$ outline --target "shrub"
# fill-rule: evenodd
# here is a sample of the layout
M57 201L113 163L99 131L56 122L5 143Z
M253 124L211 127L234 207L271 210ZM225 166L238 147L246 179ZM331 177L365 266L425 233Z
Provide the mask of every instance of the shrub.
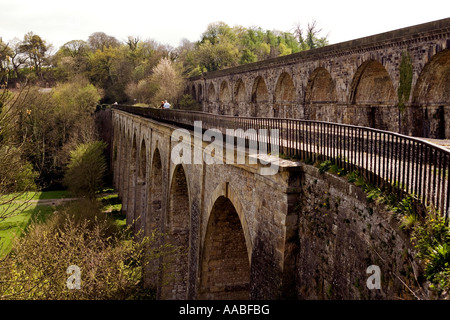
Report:
M202 111L201 105L195 100L193 99L192 95L188 94L184 94L180 100L178 104L178 108L184 110L198 111Z
M415 246L418 251L417 257L423 261L425 269L425 278L431 282L431 288L438 293L450 290L450 228L444 217L443 217L429 213L423 222L415 226L412 235L412 239Z
M155 292L144 288L143 283L143 271L147 264L153 261L158 261L163 255L174 253L174 247L167 245L161 245L161 234L153 233L148 236L133 238L129 229L113 229L111 221L100 211L97 203L86 199L64 207L45 223L30 225L25 236L15 240L11 253L0 262L0 299L50 299L54 300L97 299L155 299ZM69 266L78 266L81 271L80 289L69 289L67 283L69 276L67 270Z

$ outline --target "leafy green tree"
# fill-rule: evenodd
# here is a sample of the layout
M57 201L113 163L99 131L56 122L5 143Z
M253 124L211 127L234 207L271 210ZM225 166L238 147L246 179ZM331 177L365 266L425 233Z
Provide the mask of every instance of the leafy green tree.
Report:
M187 76L198 75L205 72L218 70L243 64L255 62L267 59L290 54L309 49L323 46L328 44L326 37L318 37L321 30L317 28L317 23L314 21L308 25L307 31L305 36L299 24L293 33L274 30L264 30L259 27L253 27L247 28L240 26L230 27L226 24L222 22L218 22L208 25L207 30L201 35L201 40L197 42L193 48L183 49L183 67Z
M18 115L18 125L14 129L17 139L23 136L27 137L22 146L27 159L40 174L41 183L45 186L57 186L61 181L64 169L68 162L70 152L77 144L89 142L96 139L96 130L92 115L100 98L99 91L85 79L76 77L73 81L61 84L53 88L51 92L43 92L37 87L30 87L26 95L20 96L22 108Z
M197 62L200 68L203 72L207 72L214 71L230 67L236 66L239 59L239 55L238 48L234 44L227 40L223 40L215 44L211 43L209 40L205 40L203 43L199 44L195 54Z
M36 74L40 79L43 79L42 72L42 67L47 57L47 53L49 46L40 36L33 33L34 32L30 32L25 35L23 40L19 47L21 53L25 54L27 56L29 64L33 67Z
M76 149L71 152L69 164L64 178L64 182L68 187L68 189L76 195L90 198L94 198L97 191L99 191L103 186L103 181L107 166L103 152L106 147L105 143L101 141L92 141L94 142L79 145Z
M103 101L113 103L114 101L123 102L126 98L125 89L127 84L132 80L131 76L133 71L133 65L128 56L128 49L126 46L112 47L105 47L104 50L96 50L90 57L90 61L91 67L89 71L89 77L91 81L95 86L104 90Z
M231 42L235 41L236 36L232 28L223 22L216 22L208 25L206 30L201 36L200 43L208 42L215 45L227 39Z
M7 82L11 66L11 56L13 55L13 51L12 50L9 46L9 44L3 42L1 36L0 39L0 85L5 83Z
M73 40L64 44L57 52L52 58L53 63L61 74L59 75L59 79L64 80L69 80L73 78L78 75L85 75L89 68L89 56L91 53L89 45L85 41L81 40Z

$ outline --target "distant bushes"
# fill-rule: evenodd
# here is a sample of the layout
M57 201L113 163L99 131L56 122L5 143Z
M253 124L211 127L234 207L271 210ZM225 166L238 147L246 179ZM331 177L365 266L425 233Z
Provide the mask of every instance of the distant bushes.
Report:
M202 111L202 107L201 106L190 94L184 94L180 100L179 101L177 107L178 109L194 111Z

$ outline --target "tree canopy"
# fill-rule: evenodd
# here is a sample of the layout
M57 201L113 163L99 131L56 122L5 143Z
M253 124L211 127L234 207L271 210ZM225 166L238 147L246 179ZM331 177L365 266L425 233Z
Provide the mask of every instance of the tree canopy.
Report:
M4 83L8 80L19 82L27 81L47 83L53 86L58 82L70 81L79 76L86 78L97 88L102 90L102 103L122 102L138 102L153 105L160 103L162 86L154 83L156 71L162 69L156 67L163 61L170 61L170 68L164 68L165 76L158 75L162 79L172 79L171 88L165 91L172 93L167 98L176 100L182 96L180 84L183 78L198 75L205 72L214 71L328 45L327 37L320 37L321 30L314 20L304 28L300 23L295 24L292 31L267 30L257 27L230 26L220 21L209 24L198 40L194 42L184 39L177 48L162 44L150 39L144 40L131 35L125 40L121 41L103 32L94 32L86 40L76 39L68 41L51 55L52 45L33 32L29 32L20 40L16 38L7 42L0 39L0 82Z

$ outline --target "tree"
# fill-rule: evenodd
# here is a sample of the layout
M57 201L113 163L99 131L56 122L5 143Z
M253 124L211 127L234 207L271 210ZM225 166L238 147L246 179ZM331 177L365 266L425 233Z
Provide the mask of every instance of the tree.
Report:
M42 66L46 58L46 54L49 48L47 44L40 36L33 34L33 32L30 32L25 35L23 40L19 47L20 52L26 55L30 64L34 69L36 74L41 80L43 79L42 72Z
M219 70L243 64L255 62L267 59L290 54L309 49L326 45L328 43L325 37L320 38L318 34L322 31L317 27L317 23L314 21L308 24L306 38L300 24L296 25L293 33L276 30L264 30L259 27L253 27L247 28L240 26L235 26L232 28L222 22L218 22L209 24L206 31L202 35L200 40L191 48L187 47L177 51L177 58L185 59L182 64L183 68L183 74L190 76L198 75L203 72L207 72Z
M92 115L101 96L98 90L85 79L78 77L69 82L59 84L49 92L41 92L38 87L30 87L26 96L22 97L21 103L24 109L18 118L17 126L14 130L17 137L26 136L22 148L27 160L32 163L35 169L40 173L41 185L47 187L60 185L65 167L69 160L70 151L78 144L88 142L96 139L96 131Z
M181 76L175 69L171 61L167 58L163 58L153 69L153 73L150 77L150 82L154 84L158 87L153 100L157 106L161 100L175 100L181 95L183 87L183 80Z
M8 80L9 73L11 66L11 56L13 55L13 51L12 50L9 46L9 44L3 42L1 36L0 38L0 85L6 83Z
M26 133L18 136L14 134L17 132L19 122L18 120L26 114L27 109L23 99L28 93L28 88L23 88L18 93L14 94L4 89L0 93L0 221L21 213L28 205L31 197L26 197L26 192L36 190L36 182L37 174L30 163L26 159L24 149L24 142L28 138ZM21 202L16 203L16 199L21 199Z
M226 39L230 40L232 43L235 39L235 34L232 28L225 23L220 21L220 22L211 23L207 26L207 30L202 34L201 38L200 43L205 43L207 41L213 45L217 44Z
M301 50L307 50L325 46L329 44L328 41L327 36L323 37L320 37L320 33L322 32L322 29L318 27L316 19L308 23L306 28L306 32L305 34L304 29L299 22L295 23L293 33L301 47Z
M22 80L22 76L20 72L19 71L22 66L26 64L28 57L23 53L22 52L20 47L21 45L21 41L17 38L15 38L9 43L12 50L11 61L15 76L18 80Z
M114 37L110 36L103 32L94 32L89 36L88 40L88 44L91 49L91 50L95 52L97 50L103 51L108 48L110 47L112 48L116 48L120 46L120 42Z
M90 198L94 198L97 191L98 191L102 188L104 176L107 168L106 161L103 152L106 147L106 143L99 141L92 141L94 142L79 145L76 149L71 152L70 157L70 161L64 178L64 182L68 187L68 189L76 195Z
M89 56L91 53L89 45L85 41L81 40L73 40L64 44L57 52L52 58L54 64L59 70L62 73L61 77L66 80L71 79L77 75L84 74L88 71L89 67Z

